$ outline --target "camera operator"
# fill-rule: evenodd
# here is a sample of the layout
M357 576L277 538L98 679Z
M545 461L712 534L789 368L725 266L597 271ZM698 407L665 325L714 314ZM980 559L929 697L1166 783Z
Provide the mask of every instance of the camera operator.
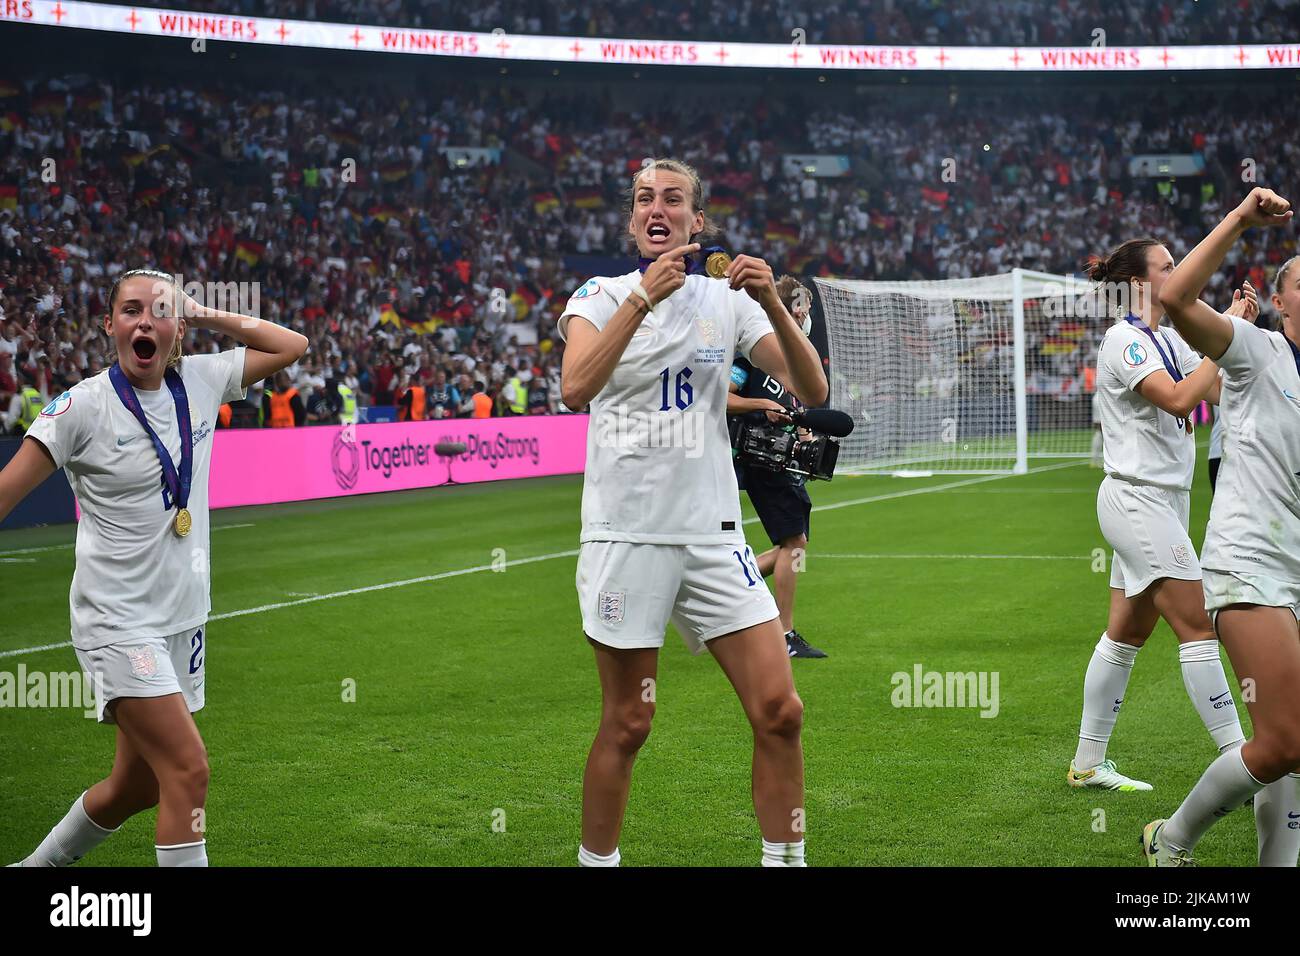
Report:
M764 577L773 576L775 597L789 655L793 658L825 658L826 654L808 643L793 626L797 563L800 567L806 554L810 525L811 501L801 476L738 464L736 466L738 483L747 493L774 547L757 556L757 567ZM743 356L736 355L732 368L727 405L727 415L743 415L776 423L791 423L789 412L798 402L779 381L754 368ZM788 274L777 281L776 288L782 303L807 334L811 331L811 298L809 290Z

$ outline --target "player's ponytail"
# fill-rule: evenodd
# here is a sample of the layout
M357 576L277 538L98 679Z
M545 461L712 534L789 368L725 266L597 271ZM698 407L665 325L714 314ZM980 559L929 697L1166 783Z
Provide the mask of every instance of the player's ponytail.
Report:
M1147 253L1150 248L1162 245L1154 237L1141 237L1125 241L1113 249L1105 256L1089 255L1085 265L1085 271L1089 279L1099 284L1095 291L1100 314L1120 317L1132 307L1131 281L1145 281L1148 272Z

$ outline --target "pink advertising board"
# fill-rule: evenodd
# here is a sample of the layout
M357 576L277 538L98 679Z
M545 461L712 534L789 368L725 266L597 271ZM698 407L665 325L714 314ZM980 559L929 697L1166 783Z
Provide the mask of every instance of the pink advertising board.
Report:
M462 483L579 473L584 471L588 415L560 415L310 427L286 429L223 429L216 431L210 478L210 508L222 508L428 487L443 484L448 479L447 459L437 456L433 447L440 442L464 442L466 453L451 459L451 478Z

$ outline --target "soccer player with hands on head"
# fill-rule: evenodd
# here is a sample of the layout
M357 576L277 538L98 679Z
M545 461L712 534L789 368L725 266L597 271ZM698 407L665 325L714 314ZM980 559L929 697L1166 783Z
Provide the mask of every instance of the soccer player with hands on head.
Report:
M1204 602L1239 679L1253 686L1246 699L1253 726L1253 738L1217 757L1170 819L1150 822L1143 832L1143 851L1151 866L1191 865L1193 848L1216 821L1254 799L1260 865L1295 867L1300 850L1300 620L1300 257L1293 257L1279 268L1271 301L1283 320L1281 332L1264 331L1238 316L1220 315L1198 297L1237 240L1250 228L1286 226L1294 216L1289 202L1269 189L1255 188L1184 260L1165 283L1159 299L1183 338L1223 368L1224 456L1203 549Z
M56 469L64 468L80 507L70 599L72 641L80 664L94 685L99 721L116 725L116 754L110 775L86 790L38 847L18 866L61 866L75 862L135 814L157 805L156 853L159 866L207 866L205 807L209 776L206 751L192 714L204 706L207 619L210 612L208 482L215 426L221 404L244 397L248 386L295 362L309 347L303 335L260 319L212 309L195 302L166 272L140 269L123 272L112 284L103 329L116 345L117 363L52 400L29 430L17 454L0 474L0 520ZM211 329L244 343L245 347L181 358L186 327Z

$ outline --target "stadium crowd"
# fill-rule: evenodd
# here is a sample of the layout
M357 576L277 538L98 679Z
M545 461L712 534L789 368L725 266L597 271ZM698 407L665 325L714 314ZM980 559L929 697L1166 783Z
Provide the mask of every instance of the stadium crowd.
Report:
M259 314L307 334L314 348L290 373L305 406L330 383L353 390L363 406L411 405L408 388L422 388L428 415L560 413L558 310L589 273L583 257L628 257L622 192L644 156L675 155L696 165L711 187L709 212L727 248L761 253L781 271L888 279L940 278L1005 272L1016 266L1068 273L1125 237L1154 233L1181 255L1242 191L1244 175L1266 184L1270 161L1296 162L1294 105L1284 97L1263 113L1245 116L1226 93L1126 100L1110 92L891 91L857 107L764 92L742 110L718 111L711 102L664 109L631 108L632 94L463 82L439 84L437 95L379 87L333 93L325 80L305 89L283 82L92 83L66 77L0 83L0 409L12 425L21 378L47 399L111 361L100 323L111 277L126 267L154 266L192 281L234 282L257 293ZM1214 289L1235 285L1247 275L1267 294L1263 263L1280 263L1290 241L1269 233L1230 258ZM1129 157L1142 153L1195 153L1204 160L1204 176L1172 180L1133 174ZM847 154L850 176L816 179L782 165L785 152ZM1042 358L1046 392L1086 350ZM198 332L189 347L209 351L218 345Z
M262 0L150 0L144 5L227 14L486 33L498 28L518 34L716 41L789 42L797 29L804 30L804 42L818 44L1085 46L1094 43L1094 30L1105 30L1107 46L1186 44L1293 43L1300 0L1199 0L1193 3L1162 0L925 0L903 4L893 0L841 0L812 4L791 0L738 0L734 3L703 5L685 0L670 0L649 4L636 0L493 0L480 4L455 3L450 0Z

